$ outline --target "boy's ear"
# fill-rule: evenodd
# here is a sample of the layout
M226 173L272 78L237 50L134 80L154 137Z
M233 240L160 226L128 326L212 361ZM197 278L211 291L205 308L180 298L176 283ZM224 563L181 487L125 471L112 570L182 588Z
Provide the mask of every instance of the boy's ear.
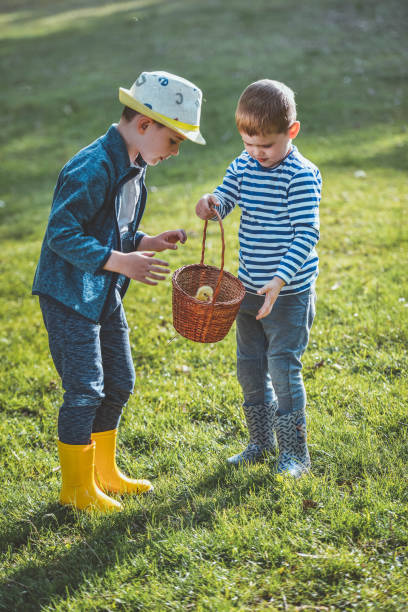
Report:
M143 115L140 115L135 118L136 122L137 130L140 134L144 134L148 128L150 126L155 123L154 120L148 117Z
M300 130L300 123L299 121L295 121L289 128L288 131L288 135L290 139L295 139L297 136Z

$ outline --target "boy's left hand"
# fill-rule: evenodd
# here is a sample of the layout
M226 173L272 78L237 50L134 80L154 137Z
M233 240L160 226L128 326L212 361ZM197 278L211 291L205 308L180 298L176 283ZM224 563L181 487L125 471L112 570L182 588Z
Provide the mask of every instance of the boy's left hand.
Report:
M188 238L184 229L179 229L177 230L169 230L155 236L144 236L140 242L138 250L146 250L158 252L168 249L175 250L179 247L175 244L180 241L181 245L185 243Z
M257 295L261 295L265 294L265 299L264 303L258 312L256 319L257 320L261 319L267 316L270 312L279 294L282 287L285 283L280 277L274 276L270 282L257 291Z

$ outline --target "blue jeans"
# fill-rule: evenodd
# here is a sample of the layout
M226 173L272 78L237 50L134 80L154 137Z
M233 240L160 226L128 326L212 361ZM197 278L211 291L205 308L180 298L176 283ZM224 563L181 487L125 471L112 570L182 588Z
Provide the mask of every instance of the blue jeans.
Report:
M301 358L307 346L315 312L316 293L313 286L309 290L296 294L278 297L269 315L257 321L256 316L265 298L247 292L243 301L236 319L237 341L237 376L243 391L245 406L257 406L268 403L277 402L277 416L304 409L306 405L306 394L303 381Z
M58 436L60 441L67 444L88 444L92 432L108 431L117 428L123 408L134 388L135 376L129 341L129 331L122 303L120 299L101 324L94 323L50 298L40 295L40 305L48 334L50 351L65 392L58 420Z

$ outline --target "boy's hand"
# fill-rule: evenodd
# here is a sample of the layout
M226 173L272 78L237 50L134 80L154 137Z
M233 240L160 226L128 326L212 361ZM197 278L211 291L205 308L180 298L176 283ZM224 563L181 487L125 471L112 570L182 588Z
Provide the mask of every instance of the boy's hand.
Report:
M170 271L168 267L168 263L162 260L154 259L155 252L138 252L124 253L113 250L104 267L105 270L120 273L134 280L150 285L158 285L157 281L165 280L166 276Z
M265 294L265 299L264 303L258 312L256 319L257 320L261 319L267 316L270 312L279 294L282 287L285 283L280 277L274 276L270 282L256 292L260 295Z
M187 236L184 229L180 229L176 230L169 230L155 236L143 236L139 244L139 249L159 252L168 249L175 250L178 248L176 244L179 240L182 245L187 241Z
M215 206L219 206L219 202L213 194L205 194L198 202L196 206L196 213L199 218L206 220L213 218L215 216L213 208Z

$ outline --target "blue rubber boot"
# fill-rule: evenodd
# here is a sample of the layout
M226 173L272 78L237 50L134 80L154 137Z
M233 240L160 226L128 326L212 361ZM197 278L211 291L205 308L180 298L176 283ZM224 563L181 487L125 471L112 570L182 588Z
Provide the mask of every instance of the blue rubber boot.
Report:
M228 463L238 466L244 463L251 464L264 461L269 455L276 452L277 448L274 431L274 416L276 408L276 404L260 404L262 405L243 406L245 417L250 438L247 447L241 452L227 459Z
M290 475L296 478L309 471L311 464L309 452L307 446L307 440L306 417L304 409L297 411L275 416L275 424L279 450L279 455L277 469L277 473Z

